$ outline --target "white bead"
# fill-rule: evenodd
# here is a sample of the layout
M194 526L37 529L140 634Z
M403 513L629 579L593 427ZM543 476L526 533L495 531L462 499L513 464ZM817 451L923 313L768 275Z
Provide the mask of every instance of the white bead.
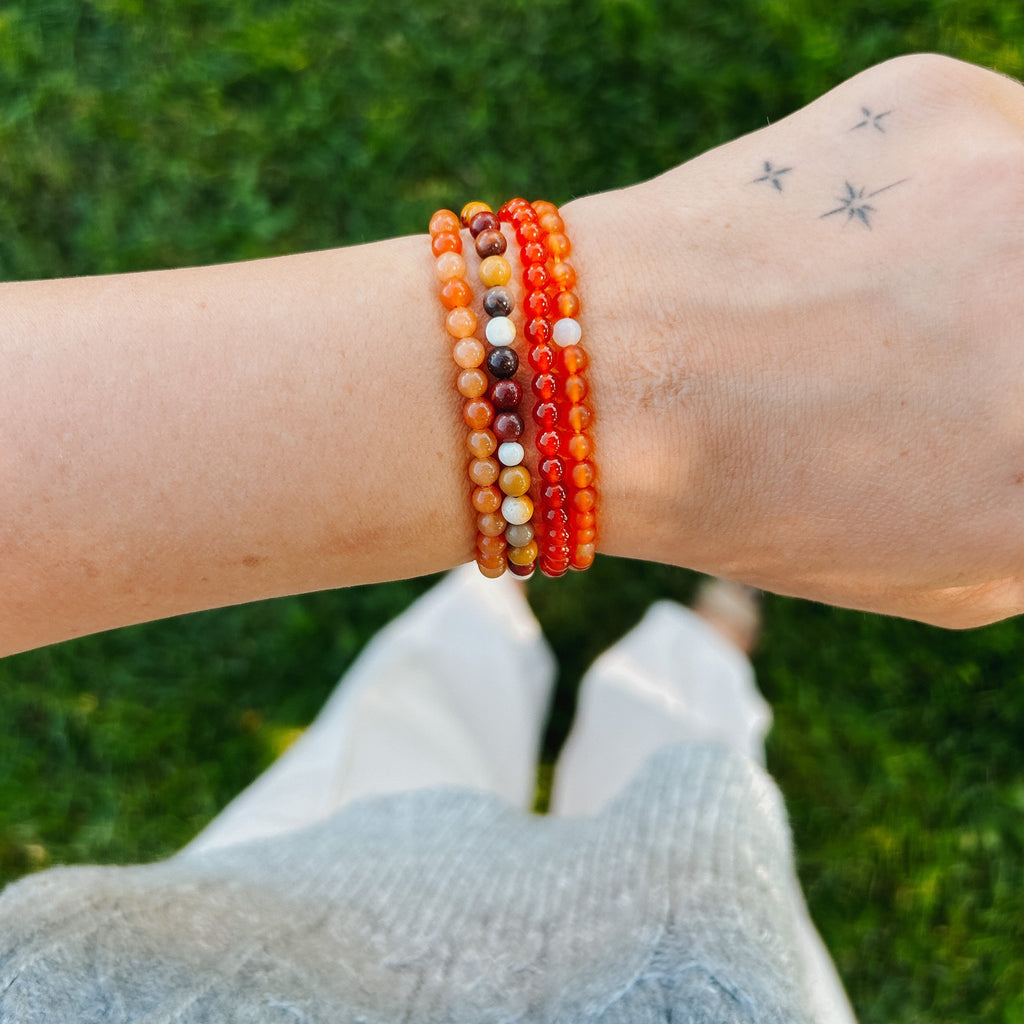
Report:
M504 442L499 445L497 453L499 460L503 466L514 466L519 465L524 461L525 453L523 446L517 442Z
M580 325L574 318L562 318L553 323L552 338L555 343L561 347L577 344L581 340L582 332Z
M491 318L487 324L485 332L488 342L495 346L507 346L512 344L516 336L516 330L514 322L508 317L500 316Z
M533 511L533 503L526 495L517 497L506 496L502 502L501 509L502 515L506 522L515 525L520 525L530 521Z

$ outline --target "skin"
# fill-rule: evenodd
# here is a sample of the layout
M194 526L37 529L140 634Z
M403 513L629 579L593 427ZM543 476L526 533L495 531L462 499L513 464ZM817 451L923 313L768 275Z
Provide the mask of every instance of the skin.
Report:
M799 112L639 186L571 202L563 210L579 275L600 476L600 551L690 566L780 592L963 628L1024 610L1024 347L1017 336L1024 312L1024 93L1016 82L945 58L922 56L891 61L850 80ZM474 527L467 499L465 436L429 246L423 236L313 254L209 268L1 286L0 405L6 412L0 447L0 655L160 616L284 594L422 574L460 564L472 551Z

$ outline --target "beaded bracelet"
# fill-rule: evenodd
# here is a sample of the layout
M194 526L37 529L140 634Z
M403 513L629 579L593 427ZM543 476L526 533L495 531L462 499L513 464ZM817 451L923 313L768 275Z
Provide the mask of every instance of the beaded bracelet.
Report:
M504 256L507 246L498 217L483 203L470 203L462 211L462 222L470 230L477 253L480 257L479 278L484 287L483 310L489 318L485 328L485 335L490 346L485 362L492 379L489 396L496 411L492 429L498 442L498 485L503 495L501 511L505 521L506 558L509 571L524 580L532 576L536 565L537 550L532 523L533 503L529 495L532 479L524 463L525 451L520 441L524 426L519 410L522 399L522 387L515 378L520 361L513 345L517 332L512 316L515 306L515 299L508 287L512 271Z

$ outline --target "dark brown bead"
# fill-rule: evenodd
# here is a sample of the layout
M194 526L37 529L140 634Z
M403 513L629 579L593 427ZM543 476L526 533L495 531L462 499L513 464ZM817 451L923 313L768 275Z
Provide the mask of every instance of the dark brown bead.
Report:
M500 221L497 215L489 211L483 211L474 215L470 221L469 228L472 236L476 238L483 232L489 230L498 230L500 226Z
M508 245L504 236L499 230L488 230L480 233L476 238L475 246L478 254L481 258L494 255L503 255Z
M522 399L522 387L513 379L500 379L491 387L490 398L492 403L497 410L507 411L517 409Z
M523 419L516 413L507 411L503 411L496 414L490 428L499 442L518 440L524 429Z
M520 565L510 562L507 567L509 572L518 577L526 578L532 575L535 572L536 562L531 562L525 565Z
M491 349L486 358L486 365L489 372L492 376L501 380L511 378L517 372L519 364L518 356L514 349L507 346L499 346Z
M509 316L514 308L514 300L512 294L505 288L501 286L495 286L485 293L483 301L483 307L486 314L491 317L500 316Z

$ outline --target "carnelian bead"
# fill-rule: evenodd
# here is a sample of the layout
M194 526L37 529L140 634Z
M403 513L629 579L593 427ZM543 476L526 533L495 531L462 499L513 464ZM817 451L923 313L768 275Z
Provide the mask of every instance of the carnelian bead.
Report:
M575 545L570 563L572 568L578 570L584 570L590 567L593 563L595 556L595 545L592 543L583 543Z
M500 469L498 462L492 458L484 458L471 461L468 468L468 474L471 481L478 486L488 486L493 484L498 480Z
M557 214L558 210L556 205L547 200L539 199L530 204L532 208L540 218L547 214Z
M468 399L463 405L463 417L466 425L475 430L481 430L491 425L494 415L494 409L490 402L484 398Z
M486 350L482 342L472 337L466 337L458 340L453 347L453 358L456 364L464 369L479 367L483 362L486 356Z
M523 245L520 253L520 261L524 266L532 264L544 264L548 257L548 253L543 243L539 241L535 241Z
M549 401L554 398L557 392L557 380L553 374L545 373L540 373L535 376L532 382L532 389L537 396L543 401Z
M507 564L503 561L499 564L494 566L482 564L478 558L477 565L481 574L487 578L498 578L506 572Z
M528 354L528 360L532 368L538 373L546 373L550 371L554 365L555 359L555 353L553 349L545 343L531 348Z
M460 254L453 252L445 252L435 260L435 269L438 279L443 282L456 278L464 278L466 273L466 266L464 258Z
M521 197L516 197L507 201L499 210L499 218L506 221L510 220L517 211L531 206L526 200Z
M516 497L526 494L530 487L531 481L529 471L522 465L502 468L498 478L499 487L504 494Z
M503 256L491 255L482 260L478 272L479 280L488 288L507 284L511 278L511 265Z
M536 423L546 431L552 430L556 425L558 417L558 407L552 402L539 402L534 407L532 415Z
M468 398L478 398L486 393L488 385L488 377L480 368L464 368L459 374L457 380L457 388L461 396Z
M551 508L562 508L568 500L568 493L565 487L560 483L546 484L542 487L540 492L542 502L547 506Z
M477 562L481 567L492 568L503 567L506 561L505 551L500 552L485 554L479 551L477 555Z
M570 521L570 517L569 510L563 507L554 507L545 509L542 514L541 519L546 533L552 530L563 528L567 529Z
M596 504L596 493L591 487L577 490L573 496L573 504L576 509L584 512L592 510Z
M486 210L476 214L467 225L473 238L477 238L484 231L500 229L500 220L492 211Z
M477 319L473 311L465 307L457 307L449 311L444 319L447 332L456 339L465 339L474 333L477 327Z
M491 208L485 203L478 201L469 201L462 209L460 215L461 224L468 227L473 217L482 212L491 212Z
M557 483L563 479L565 469L565 465L564 461L557 457L547 457L541 460L538 468L541 476L544 480L550 483Z
M477 550L483 555L492 557L502 555L505 551L507 547L507 540L503 534L491 535L482 533L478 533L476 543Z
M507 556L508 561L517 565L525 565L535 561L538 554L538 546L535 541L531 541L522 547L515 547L508 549Z
M470 453L478 458L490 457L497 449L497 440L489 428L480 430L474 430L467 435L467 447Z
M501 534L505 531L507 525L503 517L498 512L491 512L487 513L481 513L477 518L477 527L479 532L487 536L497 536Z
M563 261L551 264L548 270L552 286L556 287L562 291L568 291L575 287L577 278L575 270L570 263Z
M440 291L440 297L443 305L450 310L460 307L468 306L472 299L472 290L465 280L458 278L453 278L443 284Z
M508 411L517 409L522 399L522 387L514 379L499 379L492 385L489 397L496 410Z
M569 255L571 251L571 245L567 236L560 231L553 231L547 235L545 246L552 257L559 260L563 259Z
M547 456L554 456L560 454L561 442L560 437L558 433L554 431L544 431L538 435L536 442L537 447L541 454Z
M529 207L515 209L510 218L512 223L517 229L525 223L537 223L537 218L536 213Z
M586 461L575 463L571 472L571 479L574 486L580 489L591 487L594 482L596 475L596 471L593 463Z
M587 359L585 351L578 345L569 345L561 350L561 357L563 365L569 374L577 374L587 366Z
M569 526L557 525L546 529L544 536L544 542L546 550L551 551L565 549L571 544L571 532Z
M549 318L551 311L551 305L548 296L543 292L531 292L526 297L523 304L523 308L526 315L531 318L536 317Z
M517 412L502 411L495 415L492 427L495 437L501 442L518 440L524 430L524 422Z
M567 407L565 417L565 421L569 429L576 433L580 433L586 430L592 419L592 413L589 407L584 404L574 404Z
M429 226L429 231L432 236L444 233L457 233L460 228L460 223L458 217L451 211L446 209L442 209L435 212L430 221Z
M500 508L503 496L498 487L494 485L479 486L474 489L471 499L473 507L480 513L495 513Z
M577 543L593 543L596 537L596 530L592 527L581 529L579 529L574 532L574 538Z
M553 214L545 214L540 217L539 222L544 231L550 233L559 233L564 231L565 226L561 217L557 213Z
M461 238L457 233L446 233L435 235L432 239L431 245L433 256L440 256L446 252L462 253L462 243Z
M581 403L587 392L586 384L582 376L574 374L566 379L564 387L564 394L569 401L575 404Z
M539 264L531 264L524 268L522 276L522 280L527 291L534 291L545 290L548 286L550 282L550 276L546 266Z
M482 232L476 237L475 246L477 254L482 258L504 254L507 247L505 236L498 230L488 230Z
M592 449L592 445L590 439L584 434L575 434L569 439L568 446L568 453L574 461L582 461L586 459L590 456Z
M580 308L579 300L575 293L571 291L563 291L558 295L557 302L558 311L561 317L574 319L578 316Z
M546 345L551 339L552 328L550 322L542 317L529 320L524 327L524 336L532 346L541 345Z
M543 573L550 578L558 578L565 575L568 570L568 565L556 564L549 560L541 560L540 566Z

